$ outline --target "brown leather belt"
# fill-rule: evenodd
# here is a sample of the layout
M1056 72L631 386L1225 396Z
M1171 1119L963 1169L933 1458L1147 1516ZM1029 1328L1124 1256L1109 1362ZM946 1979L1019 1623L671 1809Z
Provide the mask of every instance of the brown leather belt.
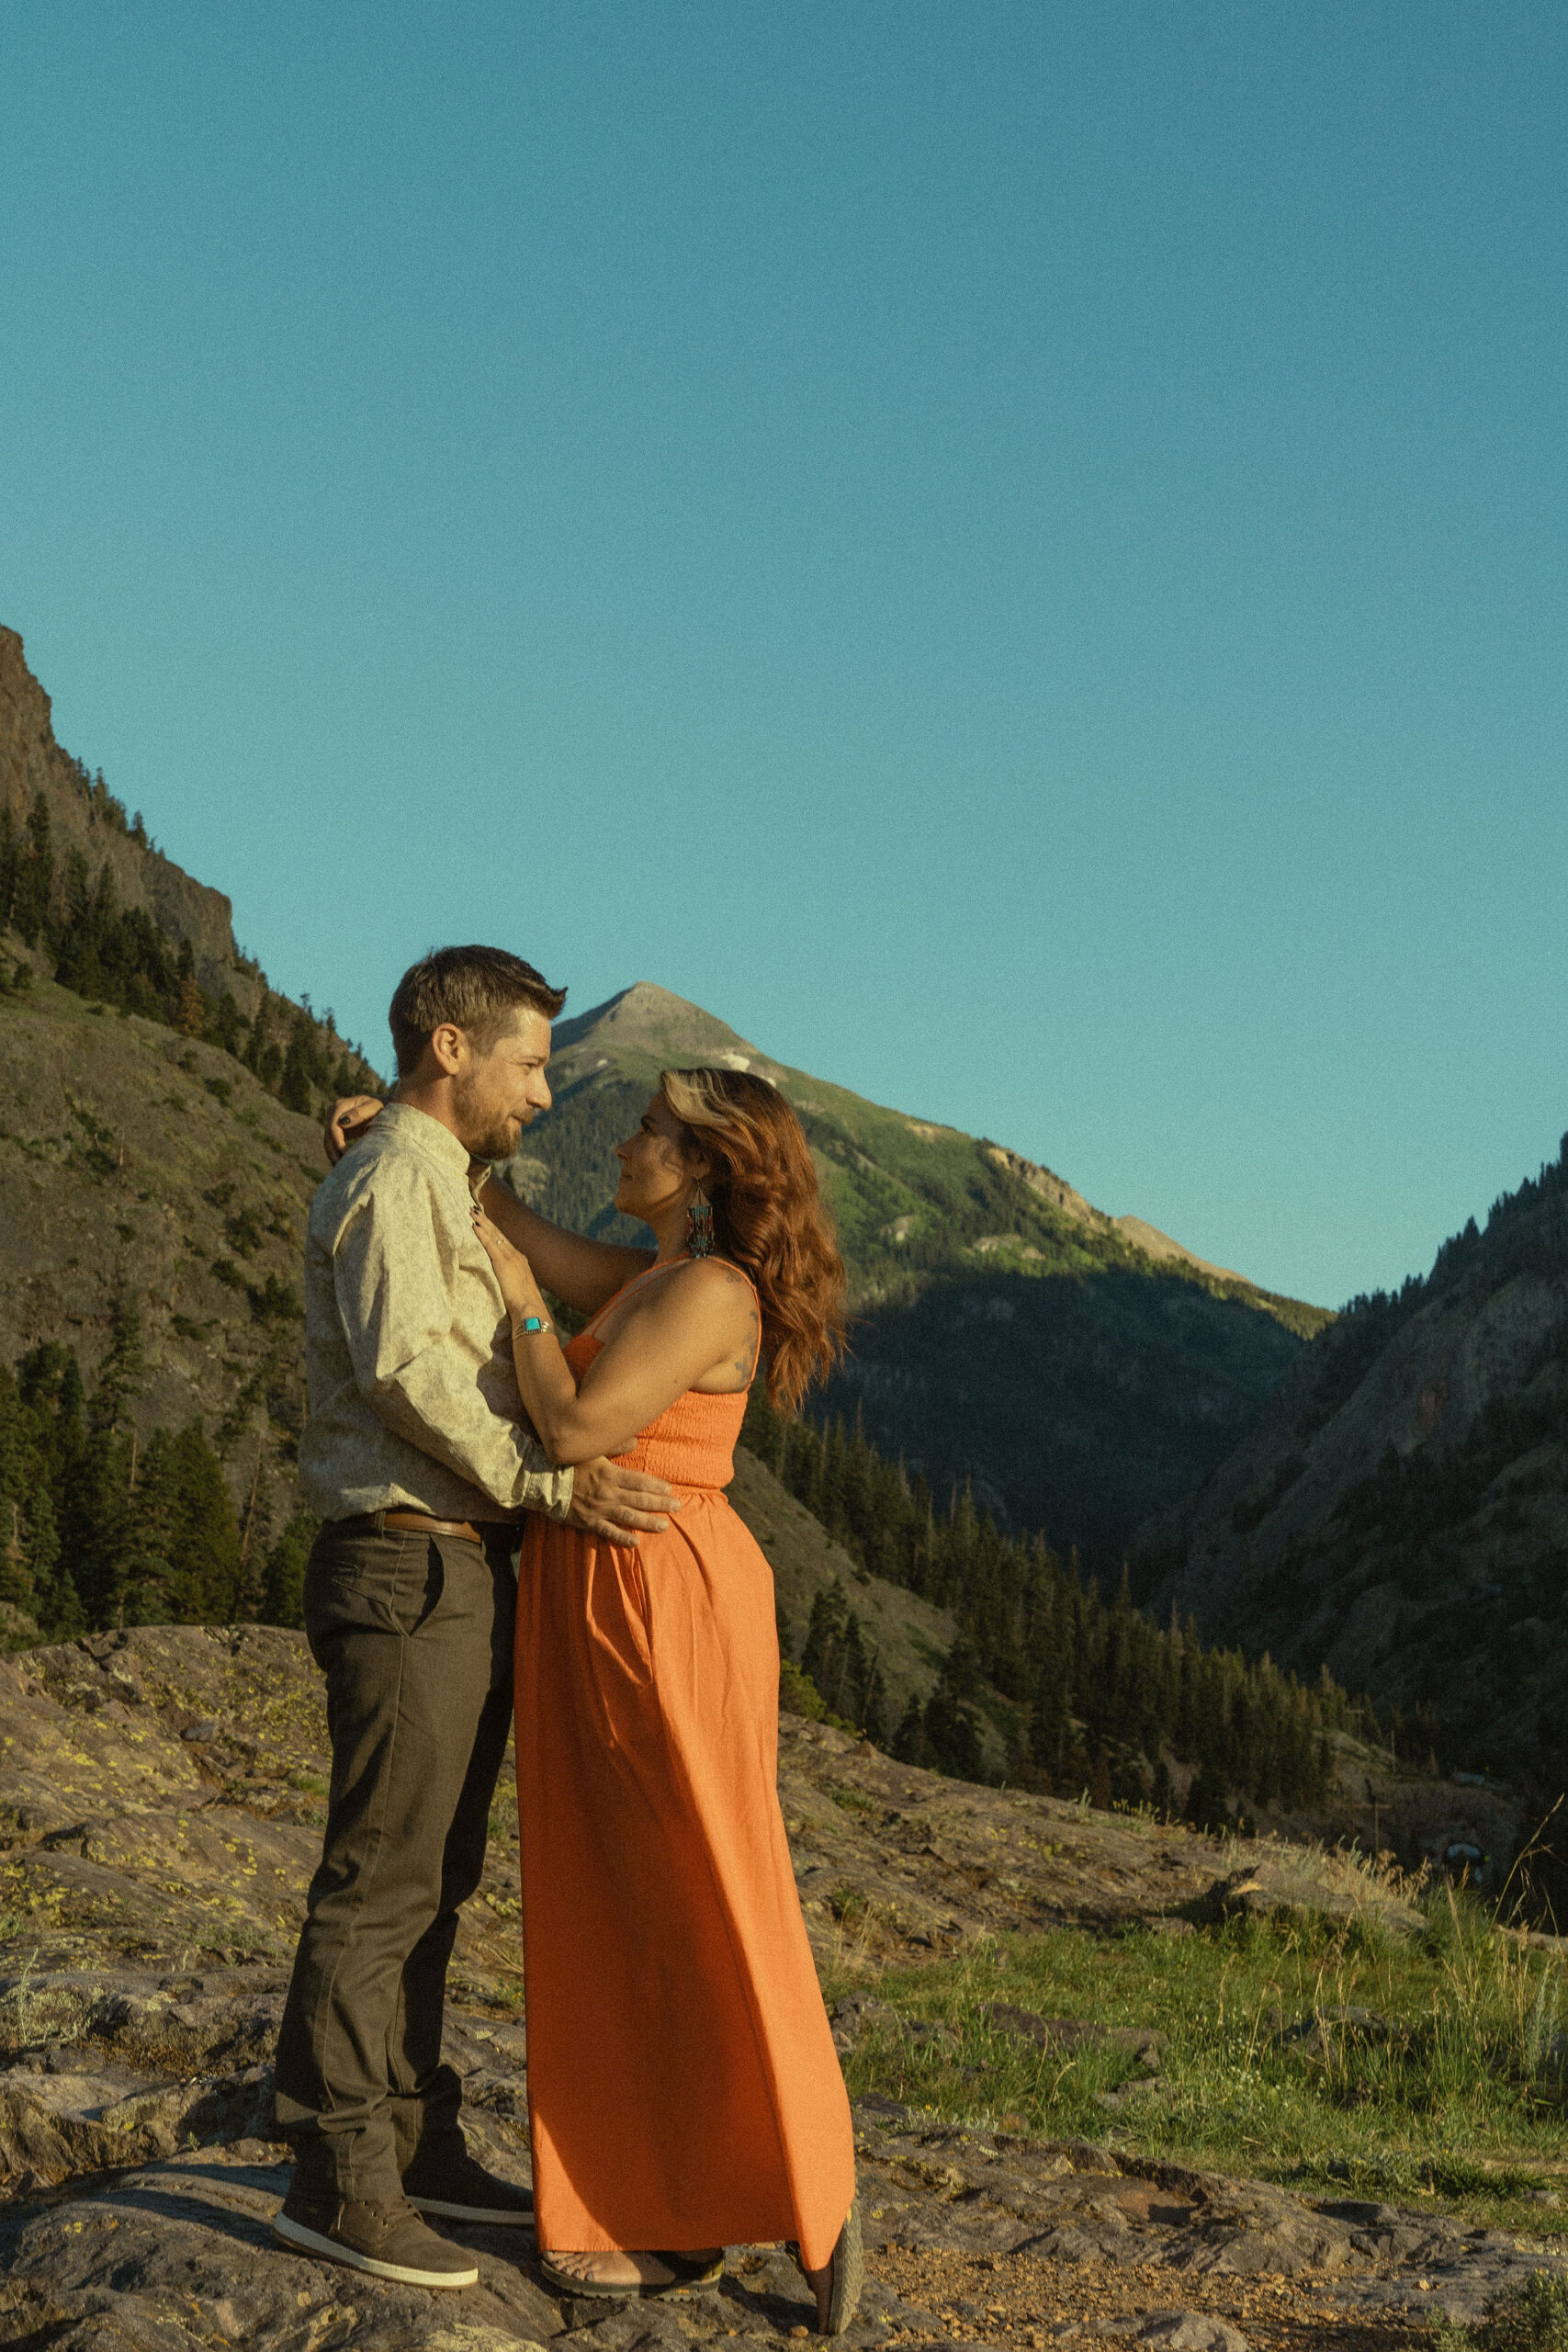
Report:
M482 1545L493 1535L513 1533L512 1522L489 1522L480 1527L471 1522L442 1519L411 1509L393 1509L361 1514L334 1522L335 1527L344 1532L363 1531L379 1533L385 1530L455 1537Z

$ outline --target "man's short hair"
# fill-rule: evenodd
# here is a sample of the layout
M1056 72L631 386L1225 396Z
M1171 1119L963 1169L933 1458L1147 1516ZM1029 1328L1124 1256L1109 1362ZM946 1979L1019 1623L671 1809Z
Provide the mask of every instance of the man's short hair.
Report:
M449 1023L463 1030L480 1051L487 1049L517 1010L527 1008L553 1021L565 1002L566 989L552 988L533 966L504 950L475 944L435 950L403 974L392 997L389 1016L400 1078L412 1075L435 1028Z

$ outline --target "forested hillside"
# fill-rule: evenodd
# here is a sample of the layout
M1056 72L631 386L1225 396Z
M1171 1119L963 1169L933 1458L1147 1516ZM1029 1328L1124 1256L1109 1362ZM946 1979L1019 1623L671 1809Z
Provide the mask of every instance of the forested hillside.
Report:
M1040 1536L1010 1541L966 1492L951 1494L939 1510L923 1478L910 1479L840 1419L823 1430L776 1415L760 1396L750 1402L745 1433L750 1448L811 1511L864 1575L895 1584L951 1612L957 1633L933 1691L890 1721L877 1686L877 1654L857 1623L855 1586L823 1590L799 1659L831 1711L868 1727L901 1758L968 1778L984 1772L983 1732L987 1723L1001 1738L1009 1784L1185 1814L1203 1826L1222 1826L1247 1805L1286 1815L1320 1812L1334 1788L1333 1733L1376 1731L1369 1713L1321 1674L1308 1689L1265 1660L1249 1664L1235 1652L1203 1648L1190 1627L1162 1630L1134 1606L1124 1576L1113 1601Z
M750 1411L735 1498L776 1566L786 1707L847 1722L908 1763L1088 1799L1093 1805L1142 1804L1215 1828L1260 1812L1279 1820L1314 1821L1334 1799L1334 1733L1371 1729L1370 1719L1323 1677L1308 1690L1271 1667L1201 1647L1190 1631L1161 1631L1134 1608L1124 1586L1112 1604L1041 1539L1010 1543L964 1494L937 1511L922 1481L911 1485L858 1433L783 1419L758 1397ZM224 1469L233 1420L209 1430L200 1415L140 1440L133 1411L146 1379L145 1329L139 1310L123 1306L91 1388L69 1346L45 1340L0 1375L0 1504L10 1535L0 1553L0 1627L11 1645L139 1623L300 1623L302 1571L315 1526L300 1510L275 1529L258 1510L257 1487L237 1505Z

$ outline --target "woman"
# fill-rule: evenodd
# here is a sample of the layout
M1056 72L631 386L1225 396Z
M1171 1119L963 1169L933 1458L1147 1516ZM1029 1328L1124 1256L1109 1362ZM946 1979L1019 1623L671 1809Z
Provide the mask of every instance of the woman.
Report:
M779 1092L745 1072L666 1071L635 1136L620 1146L616 1206L654 1231L653 1261L549 1227L492 1185L474 1213L509 1309L519 1389L542 1443L563 1464L611 1453L684 1490L671 1527L628 1551L533 1515L520 1567L516 1664L517 1745L536 2207L547 2272L562 2289L631 2299L717 2278L726 2244L792 2240L817 2298L819 2331L834 2335L853 2316L863 2275L850 2112L803 1923L776 1792L778 1660L772 1571L724 1496L750 1383L764 1355L772 1397L791 1408L842 1348L844 1280L800 1124ZM540 1283L593 1320L562 1350Z

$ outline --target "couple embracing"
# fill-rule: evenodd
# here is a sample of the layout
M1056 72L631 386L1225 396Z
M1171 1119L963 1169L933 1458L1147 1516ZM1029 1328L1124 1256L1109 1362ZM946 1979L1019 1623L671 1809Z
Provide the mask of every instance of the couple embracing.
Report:
M862 2281L851 2118L801 1916L776 1791L778 1657L771 1570L724 1495L752 1379L792 1408L841 1347L844 1280L803 1131L784 1099L761 1079L723 1069L668 1071L619 1157L617 1207L652 1229L656 1251L618 1247L554 1227L479 1170L515 1151L522 1129L550 1100L546 1072L562 992L500 949L444 949L404 975L389 1011L400 1079L389 1106L340 1104L328 1144L337 1161L311 1207L307 1250L308 1422L299 1454L303 1488L323 1523L305 1576L306 1631L324 1676L333 1759L326 1833L279 2038L277 2113L296 2152L292 2188L273 2227L288 2245L407 2284L461 2289L478 2267L433 2221L535 2228L545 2275L563 2292L630 2300L716 2280L728 2244L792 2242L829 2335L852 2318ZM491 1800L515 1709L534 2197L486 2172L465 2145L457 2076L440 2061L445 1981L460 1905L480 1882ZM563 1346L544 1290L590 1319Z

